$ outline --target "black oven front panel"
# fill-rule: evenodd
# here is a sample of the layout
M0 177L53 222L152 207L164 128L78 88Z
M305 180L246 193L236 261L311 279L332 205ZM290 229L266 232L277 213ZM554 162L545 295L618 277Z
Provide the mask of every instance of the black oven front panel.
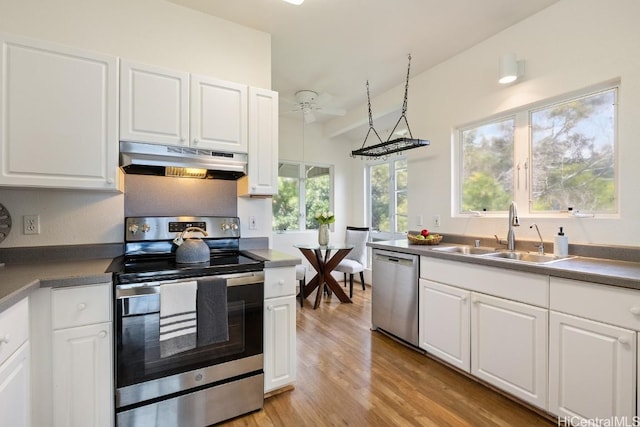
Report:
M116 381L118 391L142 387L146 384L154 384L155 389L163 379L179 376L184 373L189 373L213 366L229 364L234 361L256 357L262 358L263 346L263 283L227 286L227 305L228 339L214 344L198 345L194 348L169 355L163 354L160 341L160 294L155 286L130 289L131 296L124 292L116 300L115 314L116 324ZM138 402L122 401L116 406L125 406ZM143 396L147 394L136 391L136 395ZM146 289L141 294L140 289Z

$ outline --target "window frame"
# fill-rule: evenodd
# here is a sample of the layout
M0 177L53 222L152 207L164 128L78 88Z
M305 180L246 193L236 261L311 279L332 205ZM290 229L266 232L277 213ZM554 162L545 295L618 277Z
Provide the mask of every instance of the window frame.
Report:
M614 117L613 130L615 205L613 211L592 213L598 218L620 218L620 206L619 135L619 105L621 86L620 80L613 80L575 91L546 99L506 111L486 118L453 128L452 135L452 202L451 209L452 217L464 218L475 217L504 217L508 211L479 211L462 212L462 133L470 129L513 118L515 125L514 131L513 192L513 200L517 203L520 215L535 218L563 218L572 213L566 210L548 211L532 211L532 170L531 163L533 154L532 129L531 115L535 112L558 105L612 90L614 91ZM527 163L527 170L521 177L526 183L526 188L517 189L517 165Z
M298 208L299 212L298 217L298 228L294 229L280 230L273 228L272 222L272 231L279 233L289 233L309 231L314 231L318 228L306 228L306 222L307 218L306 213L306 171L307 167L317 167L329 169L329 210L335 212L334 208L335 192L335 176L334 165L316 162L310 162L294 161L279 159L278 163L297 166L298 170L298 187L299 201ZM334 224L330 224L330 229L333 230Z
M407 162L407 176L408 174L408 157L405 155L398 155L391 158L374 160L366 163L365 170L366 204L366 217L367 225L371 231L371 236L372 240L387 240L402 239L406 237L407 232L399 232L395 229L397 226L397 216L396 207L397 207L395 178L396 176L396 169L395 165L397 161L403 161ZM387 189L390 198L389 209L389 215L390 221L394 226L394 231L384 231L374 230L372 224L372 198L371 175L371 169L382 164L389 164L389 179ZM407 189L403 191L408 195L409 193L407 181Z

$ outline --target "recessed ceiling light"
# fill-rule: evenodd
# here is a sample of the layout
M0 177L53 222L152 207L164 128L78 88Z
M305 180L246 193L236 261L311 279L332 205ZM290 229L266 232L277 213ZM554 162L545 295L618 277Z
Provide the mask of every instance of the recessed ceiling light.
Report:
M291 4L297 5L301 5L304 1L305 0L283 0Z

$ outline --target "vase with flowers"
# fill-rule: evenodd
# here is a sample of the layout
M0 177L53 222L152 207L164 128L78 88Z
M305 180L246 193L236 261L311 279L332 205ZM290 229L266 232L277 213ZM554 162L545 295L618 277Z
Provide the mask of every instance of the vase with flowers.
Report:
M334 223L335 221L335 217L333 212L329 211L330 212L321 212L315 215L315 220L319 223L318 236L318 242L320 246L328 246L329 242L329 224Z

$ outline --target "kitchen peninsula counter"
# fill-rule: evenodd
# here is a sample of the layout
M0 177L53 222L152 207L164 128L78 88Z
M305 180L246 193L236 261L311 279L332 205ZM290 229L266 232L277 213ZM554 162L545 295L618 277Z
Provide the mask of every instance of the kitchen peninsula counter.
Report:
M564 278L598 283L613 286L622 287L640 290L640 258L636 261L620 260L579 256L546 264L533 263L507 260L480 255L470 255L444 252L433 249L439 245L419 245L409 244L407 239L399 240L381 241L368 243L369 247L373 248L468 263L529 272ZM452 243L442 243L438 246L452 246ZM616 247L615 251L621 250Z

